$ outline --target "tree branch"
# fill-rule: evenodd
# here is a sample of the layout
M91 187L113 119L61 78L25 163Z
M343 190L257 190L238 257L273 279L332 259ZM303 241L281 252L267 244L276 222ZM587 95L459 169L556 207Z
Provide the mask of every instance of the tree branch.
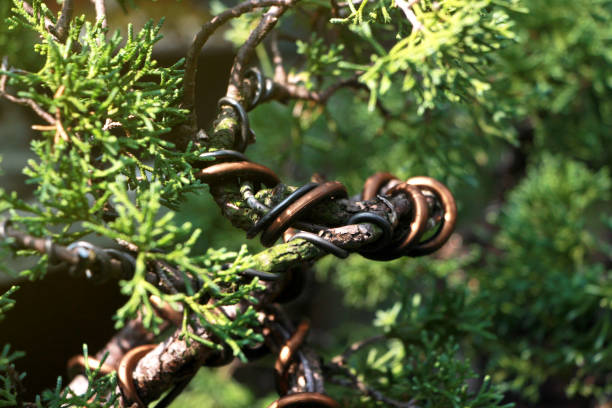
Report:
M303 86L297 84L286 82L282 82L275 80L272 94L271 94L270 98L285 102L290 99L297 99L313 101L324 105L332 95L340 89L347 87L350 87L360 89L367 89L366 86L358 81L357 77L353 77L339 81L331 85L327 88L321 91L315 91L309 90Z
M290 5L293 0L250 0L239 4L221 13L203 25L200 30L195 36L188 50L186 55L184 79L183 81L184 87L183 106L192 111L193 123L195 128L196 119L195 112L193 108L195 103L195 81L197 70L197 58L202 48L213 33L222 25L231 19L236 18L255 9L277 5Z
M54 28L56 34L59 41L65 42L68 34L68 30L73 11L73 0L64 0L62 6L61 14Z
M331 374L338 374L348 378L348 381L332 378L327 378L331 382L342 386L354 388L361 392L362 394L370 397L375 400L383 402L389 406L397 408L419 408L415 404L413 399L406 402L396 400L386 396L379 391L371 387L364 382L347 367L336 363L325 365L325 368L331 372Z
M59 39L55 30L55 27L52 21L47 17L44 18L45 23L45 27L49 32L52 36L54 36L58 41ZM32 6L25 0L22 0L23 7L26 12L32 16L34 16L34 10Z
M321 104L326 104L333 94L343 88L351 88L365 90L369 92L369 88L363 83L359 81L357 76L339 81L320 91L309 90L303 86L285 81L277 81L276 76L274 84L273 90L269 98L278 100L284 103L291 99L295 99L312 101ZM377 98L376 106L385 118L389 118L391 114Z
M96 21L102 21L102 27L106 28L107 26L106 8L105 4L105 0L91 0L95 7L96 13Z
M56 126L56 119L52 115L47 112L34 101L30 99L26 98L19 98L14 96L7 93L6 90L7 75L3 74L0 78L0 96L14 103L30 107L36 114L46 121L51 125ZM3 56L2 65L2 71L8 71L8 58Z
M287 75L283 65L283 61L278 44L278 36L276 31L271 35L270 42L270 48L273 56L274 72L274 81L284 83L287 79Z
M236 99L240 101L243 96L241 92L242 81L246 67L253 55L256 47L274 27L282 14L292 5L300 0L288 0L285 4L277 6L272 6L264 15L255 29L251 33L249 37L239 50L237 54L230 72L230 79L226 96Z

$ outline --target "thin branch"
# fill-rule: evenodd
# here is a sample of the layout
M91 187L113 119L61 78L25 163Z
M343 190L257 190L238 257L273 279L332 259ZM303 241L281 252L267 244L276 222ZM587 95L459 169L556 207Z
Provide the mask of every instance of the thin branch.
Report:
M339 5L337 1L338 0L330 0L331 8L331 13L332 17L336 18L339 17Z
M337 356L332 359L332 362L342 365L345 365L350 357L355 353L368 346L381 341L387 339L387 335L381 334L373 337L356 342L349 346L342 354Z
M344 381L336 379L330 378L330 382L335 382L339 385L355 388L364 394L376 400L383 402L389 406L400 408L417 408L414 404L414 400L407 402L398 401L388 397L379 391L369 386L364 382L360 380L358 376L353 373L348 366L347 362L351 355L366 347L378 342L385 340L388 336L381 334L354 343L350 346L341 354L333 358L330 364L325 367L330 370L332 375L339 374L348 377L349 381Z
M419 408L415 404L415 400L413 399L407 402L399 401L386 396L381 392L371 387L361 380L360 380L358 376L351 372L349 368L342 365L332 363L325 366L326 369L328 369L336 374L342 375L348 378L348 381L334 378L328 378L329 381L336 384L347 387L355 388L365 395L382 402L389 406L397 408Z
M56 41L63 42L60 38L56 30L55 25L49 18L45 16L44 19L45 23L45 27L47 30L53 37ZM22 4L25 11L32 16L34 16L34 10L32 6L26 1L22 0ZM72 43L71 50L74 52L80 52L82 48L81 44L76 41ZM64 15L63 11L60 20ZM67 12L65 15L72 14Z
M352 78L341 80L320 91L315 91L309 90L303 86L297 84L286 82L275 82L274 85L272 94L269 98L285 101L289 99L299 99L313 101L324 105L330 97L337 91L342 88L349 87L361 89L366 86L359 82L356 77L352 77Z
M61 14L54 28L57 37L60 42L65 42L68 34L68 30L70 21L72 17L73 9L73 0L64 0L62 6Z
M332 95L340 89L348 87L356 89L361 89L369 91L367 85L358 81L357 76L334 83L324 90L318 91L309 90L303 86L287 82L275 82L270 99L276 99L282 102L292 99L297 99L313 101L320 104L325 104ZM386 119L392 115L378 99L375 104Z
M280 51L278 43L278 36L276 32L271 35L270 42L270 47L272 54L273 58L274 70L274 81L278 82L283 83L287 81L287 75L283 65L283 60Z
M226 96L234 98L238 100L242 99L240 88L241 87L245 69L253 55L256 47L268 34L271 31L287 8L294 4L300 0L288 0L285 4L278 6L273 6L264 14L257 27L251 33L249 37L239 50L235 58L230 74L230 79Z
M106 28L107 26L106 8L105 4L105 0L91 0L95 7L96 13L96 21L102 21L102 27Z
M222 25L231 19L240 17L241 15L259 8L277 5L290 5L293 0L250 0L239 4L219 14L203 25L200 30L195 36L186 54L184 81L184 91L183 104L186 109L193 109L195 102L195 82L197 70L197 58L203 46L214 32ZM195 112L193 112L193 119L195 125Z
M412 9L412 5L413 6L421 0L395 0L396 6L401 9L404 13L406 17L410 22L412 26L412 31L413 33L422 29L423 27L422 23L418 19Z
M55 125L56 121L54 117L47 112L34 101L30 99L26 98L19 98L14 96L7 93L6 90L7 75L3 74L0 78L0 96L14 103L23 105L28 106L37 114L51 125ZM5 56L2 61L2 65L1 67L2 71L8 71L8 58Z
M56 33L53 22L47 17L44 18L45 22L45 27L49 32L51 34L57 39L58 39L57 33ZM25 11L32 16L34 16L34 10L32 6L26 1L22 0L22 4Z

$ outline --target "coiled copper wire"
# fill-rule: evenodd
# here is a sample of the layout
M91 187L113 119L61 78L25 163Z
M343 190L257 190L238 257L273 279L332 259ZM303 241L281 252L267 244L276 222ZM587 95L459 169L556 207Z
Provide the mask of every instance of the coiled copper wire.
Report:
M389 173L377 173L366 180L362 195L364 200L373 199L382 187L386 185L389 187L384 195L392 196L399 193L404 193L411 201L413 205L412 220L409 231L397 245L391 245L372 253L368 252L360 254L370 259L379 260L389 260L404 256L419 256L431 253L440 248L448 239L454 228L456 221L456 207L454 199L449 190L440 182L429 177L413 177L402 183L396 177ZM418 239L426 232L429 213L427 202L422 190L430 191L442 205L444 215L440 226L433 236L420 243Z
M328 396L320 393L310 392L304 393L296 393L282 397L270 404L267 408L340 408L340 404Z
M280 351L274 366L277 390L281 396L288 392L289 388L287 374L288 376L288 369L299 348L304 341L308 332L310 326L307 320L303 320L298 326L294 333L286 342L282 347Z
M132 403L136 403L139 408L146 408L146 405L142 401L136 389L136 387L133 381L133 372L140 360L141 359L158 346L154 344L149 344L136 347L127 352L120 361L117 372L119 386L128 404Z
M407 255L412 256L420 256L429 254L440 248L448 239L452 233L456 224L457 210L454 198L452 194L445 185L430 177L421 176L411 178L406 181L407 184L421 188L432 192L441 203L443 207L444 214L439 229L435 232L433 236L408 249Z
M208 184L215 184L222 180L234 179L237 178L260 182L269 187L275 187L280 181L277 175L270 169L265 166L256 163L245 161L239 162L230 162L215 164L196 173L196 177Z
M370 200L374 199L379 192L383 186L391 181L395 180L400 181L397 177L390 173L384 172L378 172L368 178L364 184L362 195L363 200Z
M345 187L340 183L336 181L331 181L319 185L302 196L290 205L280 214L274 220L263 233L261 237L261 242L264 246L268 247L274 244L274 243L290 225L308 210L321 201L326 198L343 198L347 197L347 192Z

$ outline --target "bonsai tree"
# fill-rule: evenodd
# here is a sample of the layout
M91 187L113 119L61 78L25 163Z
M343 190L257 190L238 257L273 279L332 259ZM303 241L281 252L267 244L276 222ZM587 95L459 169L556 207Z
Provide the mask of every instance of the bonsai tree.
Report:
M116 333L101 350L84 350L68 362L69 374L31 400L24 390L19 345L5 345L0 356L0 406L154 406L395 407L608 406L612 357L610 262L610 150L612 122L611 41L612 1L406 0L378 1L252 0L236 3L212 2L181 59L160 65L154 57L164 29L163 21L121 26L112 19L131 19L136 7L161 8L162 4L129 1L105 2L14 0L2 2L0 97L33 113L32 157L22 169L34 191L31 199L6 189L0 190L0 261L6 272L35 281L56 274L69 274L92 283L115 281L126 301L115 313ZM203 111L198 58L213 35L222 31L236 51L224 91L213 110ZM269 371L268 389L261 392L252 376L237 382L231 373L259 359ZM292 306L315 292L311 287L329 288L323 313ZM194 6L185 0L167 10L178 26ZM12 287L0 297L0 319L8 312L21 285ZM331 327L317 327L317 317L326 313L337 319ZM222 218L230 221L238 234L219 227ZM14 261L29 256L31 267ZM307 281L315 267L316 283Z

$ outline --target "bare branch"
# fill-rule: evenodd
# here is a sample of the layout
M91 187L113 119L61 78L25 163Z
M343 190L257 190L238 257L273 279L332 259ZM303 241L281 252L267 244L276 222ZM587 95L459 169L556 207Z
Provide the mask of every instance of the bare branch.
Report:
M271 35L270 42L270 48L273 56L274 72L274 81L278 82L283 83L287 81L287 75L283 65L283 61L278 44L278 36L276 32Z
M356 342L350 345L342 354L337 356L332 359L332 362L342 365L345 365L348 360L352 355L365 347L384 340L388 337L384 334L373 336L373 337Z
M102 21L102 27L107 28L106 8L105 4L105 0L91 0L95 7L96 13L96 21Z
M3 74L0 78L0 96L14 103L30 107L33 111L50 124L55 126L56 121L51 114L47 112L34 101L30 99L26 98L19 98L14 96L7 93L6 90L7 75ZM4 56L1 68L3 72L8 70L8 58Z
M331 8L331 13L332 17L336 18L339 17L339 6L337 0L330 0Z
M275 82L270 99L276 99L283 102L292 99L309 100L321 104L325 104L332 95L339 90L347 87L357 89L369 90L368 86L358 81L357 76L334 83L327 88L321 91L314 91L306 89L304 86L287 82ZM391 114L378 99L375 104L384 117L388 118Z
M55 27L52 21L47 17L45 17L45 27L49 32L52 36L53 36L58 40L59 40L58 36L55 30ZM32 16L34 16L34 10L32 6L26 1L22 0L23 7L26 12Z
M347 367L336 363L332 363L325 366L326 369L330 370L332 374L341 375L348 378L348 381L335 378L328 378L329 381L336 384L347 387L355 388L363 394L368 396L378 401L384 402L388 406L399 408L419 408L415 403L414 399L406 402L396 400L386 396L379 391L371 387L364 382Z
M185 108L192 109L195 102L195 81L197 70L197 58L203 46L214 32L222 25L231 19L236 18L255 9L277 5L287 5L291 4L293 0L250 0L237 5L221 13L203 25L200 30L195 36L189 49L186 56L184 80L184 91L183 104ZM195 111L192 115L194 124L196 120Z
M257 27L251 33L249 37L239 50L234 61L230 74L230 79L226 96L239 100L243 99L240 90L245 70L254 53L256 46L263 40L276 24L278 20L287 9L290 6L300 0L288 0L285 4L278 6L273 6L264 14Z
M274 85L272 94L269 98L285 101L289 99L299 99L313 101L324 105L330 97L338 90L345 87L349 87L361 89L365 87L367 89L365 85L359 82L355 76L335 83L321 91L315 91L309 90L303 86L297 84L286 82L275 82Z
M347 362L351 355L366 347L378 342L385 340L387 336L383 334L356 342L350 346L341 354L333 358L331 364L325 366L329 370L331 375L341 375L347 377L349 381L338 379L330 378L330 381L339 385L348 387L355 388L364 394L376 400L383 402L389 406L400 408L417 408L413 400L407 402L397 401L386 396L379 391L369 386L355 375L347 365Z
M406 17L410 22L412 26L412 32L416 32L423 28L422 24L417 18L412 8L415 4L419 2L419 0L395 0L396 6L401 9L404 13Z
M61 14L54 28L57 37L59 41L63 42L67 39L69 24L72 17L73 9L73 0L64 0L62 6Z

